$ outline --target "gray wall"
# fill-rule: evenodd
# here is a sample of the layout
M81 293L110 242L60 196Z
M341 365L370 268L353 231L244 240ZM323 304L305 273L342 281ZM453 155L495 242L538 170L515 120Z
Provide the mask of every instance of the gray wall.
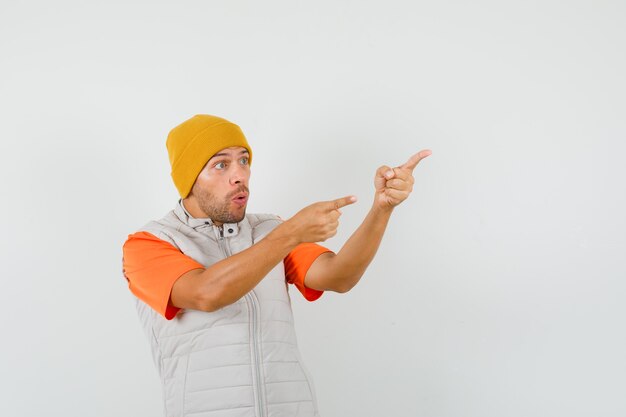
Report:
M623 1L541 1L507 2L477 0L473 2L360 1L98 2L3 2L0 6L0 135L2 143L2 264L0 374L1 416L160 416L160 386L121 271L121 246L127 234L172 208L178 199L170 180L164 140L170 128L195 113L213 113L240 123L255 151L249 212L274 212L286 218L310 203L356 193L360 203L344 209L340 233L326 244L337 251L366 214L372 199L374 170L381 164L399 165L419 149L432 148L433 154L417 167L415 193L396 210L378 255L358 287L346 295L328 294L311 304L292 291L301 351L315 379L323 417L416 416L431 417L626 416L625 249L626 24Z

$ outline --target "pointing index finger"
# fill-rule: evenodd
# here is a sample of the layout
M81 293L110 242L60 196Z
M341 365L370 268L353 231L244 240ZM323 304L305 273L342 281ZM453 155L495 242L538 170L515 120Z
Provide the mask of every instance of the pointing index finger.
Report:
M413 170L421 160L428 156L432 154L432 150L425 149L412 156L409 159L406 163L400 166L400 168L408 169Z
M342 198L341 198L330 201L330 207L328 207L332 210L337 210L348 205L355 203L358 199L354 196L347 196Z

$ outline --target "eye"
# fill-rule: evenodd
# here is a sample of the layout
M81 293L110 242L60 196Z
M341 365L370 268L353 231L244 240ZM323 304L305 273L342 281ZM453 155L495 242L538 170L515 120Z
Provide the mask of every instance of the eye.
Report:
M243 157L240 159L240 163L243 165L247 165L249 162L249 158L247 157Z
M221 170L225 168L226 166L225 162L219 162L214 165L214 166L216 169Z

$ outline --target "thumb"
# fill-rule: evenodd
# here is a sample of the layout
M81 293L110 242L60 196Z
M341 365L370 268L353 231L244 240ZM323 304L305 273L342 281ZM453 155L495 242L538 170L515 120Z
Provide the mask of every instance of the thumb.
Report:
M376 172L376 177L378 178L391 179L395 174L392 168L388 167L390 166L382 165L384 166L379 167Z

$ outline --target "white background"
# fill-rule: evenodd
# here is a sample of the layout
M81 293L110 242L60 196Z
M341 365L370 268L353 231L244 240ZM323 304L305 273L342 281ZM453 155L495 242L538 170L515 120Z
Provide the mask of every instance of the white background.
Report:
M415 193L395 212L378 255L359 285L347 295L328 294L311 304L292 291L301 351L316 382L322 417L418 416L431 417L626 416L626 268L623 261L626 248L626 144L626 3L619 1L372 1L18 2L3 0L0 6L0 95L2 275L0 334L0 416L159 416L162 410L159 382L121 270L121 246L128 234L174 207L177 200L164 144L169 129L196 113L217 114L241 125L255 151L249 212L272 212L287 218L309 203L356 193L359 203L344 210L339 234L325 244L336 251L359 224L372 202L374 170L381 164L398 165L423 147L434 152L417 167Z

